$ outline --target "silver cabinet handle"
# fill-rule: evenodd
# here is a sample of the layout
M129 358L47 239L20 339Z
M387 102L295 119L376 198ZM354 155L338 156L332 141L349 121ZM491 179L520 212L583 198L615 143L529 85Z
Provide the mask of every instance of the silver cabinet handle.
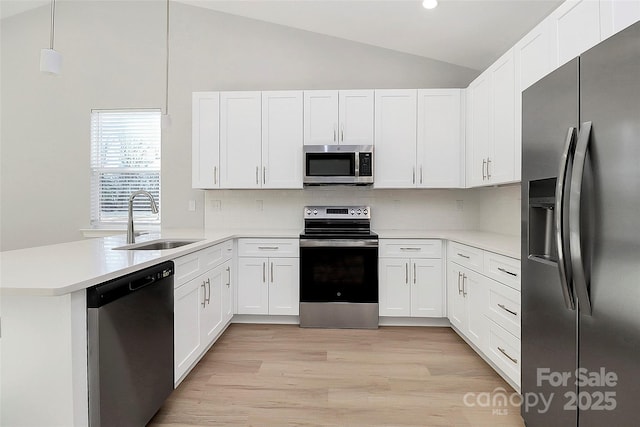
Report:
M412 170L412 183L415 184L416 182L416 172L415 165Z
M344 123L341 123L341 142L344 142Z
M491 159L489 158L487 158L487 179L488 181L491 177L490 169Z
M570 284L572 280L572 274L571 263L569 257L568 245L569 241L568 236L568 216L564 215L568 200L565 196L568 166L572 160L575 146L575 127L570 127L568 131L563 152L561 158L556 186L555 214L556 236L555 234L558 258L558 265L562 292L566 308L573 310L575 309L575 301Z
M400 250L403 251L421 251L421 248L411 247L401 247Z
M278 250L279 248L279 246L259 246L258 249L261 250Z
M498 350L506 357L515 364L519 363L518 362L518 360L510 356L503 348L499 347L498 346Z
M206 303L206 288L204 280L201 285L201 286L203 290L203 297L202 302L201 304L203 308L205 307Z
M408 284L409 282L409 277L408 279L409 272L409 268L408 263L405 263L405 283Z
M335 124L334 122L333 135L333 141L336 142L337 126L336 122Z
M420 184L424 183L423 182L423 167L424 166L420 165Z
M266 167L267 166L263 167L263 184L266 184Z
M575 157L572 172L570 191L569 214L569 226L570 250L573 273L573 281L578 297L578 306L581 313L591 315L592 309L589 294L585 268L582 255L581 216L581 202L583 175L592 124L591 122L584 122L581 127L575 151Z
M482 179L485 180L486 178L485 169L486 163L486 159L483 159L482 172Z
M519 315L518 314L518 313L507 308L506 307L506 306L502 304L498 304L498 308L499 307L505 311L515 316Z
M263 283L266 283L266 264L267 263L263 262Z
M275 282L274 281L274 264L275 263L271 262L270 269L270 273L271 283Z
M208 297L206 299L207 304L211 303L210 302L211 296L211 287L210 278L207 278L206 282L208 289Z
M218 185L217 184L217 166L214 166L214 184Z
M461 257L466 259L470 259L470 256L469 256L459 253L456 254Z
M516 277L519 275L516 273L511 272L503 268L499 267L498 266L498 270L502 272L510 275Z
M418 283L416 282L417 278L416 280L417 273L416 269L416 265L414 262L413 267L413 282L414 284Z
M259 166L256 166L256 172L255 176L256 180L256 185L259 184Z
M461 284L462 273L460 272L458 272L458 290L459 296L462 293Z
M463 273L462 282L463 296L465 297L467 296L466 283L467 278L466 274Z
M231 276L230 267L227 267L226 270L228 273L228 280L226 285L228 286L226 287L230 287Z

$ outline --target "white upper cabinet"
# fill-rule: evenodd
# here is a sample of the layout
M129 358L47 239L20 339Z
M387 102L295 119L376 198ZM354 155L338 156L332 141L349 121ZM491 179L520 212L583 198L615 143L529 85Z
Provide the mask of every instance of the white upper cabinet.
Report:
M374 138L374 90L348 90L346 91L339 91L339 144L360 145L369 145L373 144Z
M417 103L417 153L416 176L415 180L417 188L455 188L464 187L463 136L462 129L464 125L462 110L462 89L429 89L427 90L418 90Z
M551 22L546 20L537 26L515 45L514 50L516 66L516 84L522 92L530 86L555 69L557 58L557 43L556 39L557 35Z
M600 30L600 2L595 0L567 0L556 9L549 17L556 35L557 51L557 60L554 68L562 65L595 45L601 41Z
M219 92L193 92L192 97L192 188L219 188L220 184L219 177L220 164L219 153L219 97Z
M486 171L489 148L490 100L490 76L487 70L469 85L467 92L467 113L466 152L467 160L466 164L467 172L467 186L473 187L478 186L487 185L487 175Z
M490 148L487 163L487 171L488 181L492 184L496 184L514 181L515 167L516 160L515 155L516 138L515 129L516 94L515 85L515 66L513 49L497 61L489 70L491 81L490 103L491 101Z
M321 91L304 91L304 145L324 145L345 144L360 145L373 143L373 116L374 94L373 90Z
M261 92L222 92L220 96L220 167L221 173L220 178L221 188L259 188L262 165L261 158L261 128L262 124L261 115Z
M410 188L416 186L416 150L417 90L375 90L375 152L374 156L375 166L375 177L374 184L376 188Z
M629 26L634 23L640 21L640 0L600 0L600 7L601 39L605 39Z
M304 91L304 145L332 145L338 143L338 92L331 90L323 91Z
M262 92L262 169L261 188L302 188L303 132L303 95L301 91Z

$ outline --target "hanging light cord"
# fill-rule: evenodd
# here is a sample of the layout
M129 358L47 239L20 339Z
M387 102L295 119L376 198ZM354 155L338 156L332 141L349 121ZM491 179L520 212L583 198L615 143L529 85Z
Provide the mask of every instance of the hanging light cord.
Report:
M165 78L166 76L165 83L165 115L169 115L168 108L168 101L169 93L168 95L169 85L169 0L167 0L166 5L166 63Z
M51 20L50 41L50 49L53 50L54 44L54 39L55 19L55 0L52 0L51 9Z

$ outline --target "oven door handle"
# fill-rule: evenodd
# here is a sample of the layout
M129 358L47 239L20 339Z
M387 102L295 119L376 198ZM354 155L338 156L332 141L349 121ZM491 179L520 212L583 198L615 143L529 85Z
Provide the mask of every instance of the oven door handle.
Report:
M300 239L300 247L363 247L378 248L378 240L362 239Z

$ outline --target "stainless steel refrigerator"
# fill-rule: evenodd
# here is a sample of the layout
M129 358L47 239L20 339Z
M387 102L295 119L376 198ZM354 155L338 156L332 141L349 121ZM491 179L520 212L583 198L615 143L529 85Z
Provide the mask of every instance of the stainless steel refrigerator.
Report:
M619 427L640 425L640 22L603 42L553 72L523 92L522 244L522 415L528 427Z

